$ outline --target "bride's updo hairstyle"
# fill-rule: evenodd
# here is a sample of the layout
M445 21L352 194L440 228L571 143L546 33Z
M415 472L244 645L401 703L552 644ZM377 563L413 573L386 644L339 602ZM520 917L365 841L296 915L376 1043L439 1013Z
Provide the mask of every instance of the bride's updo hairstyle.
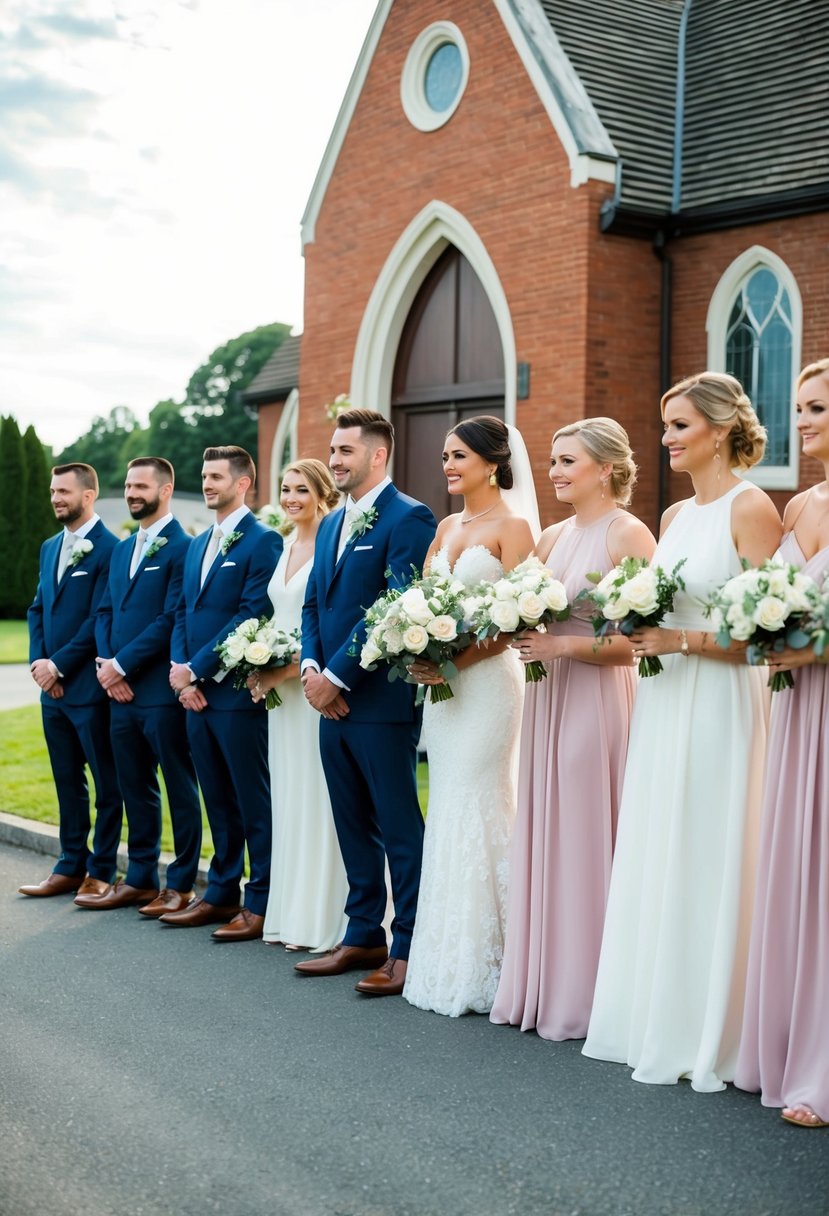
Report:
M627 432L615 419L600 416L580 420L560 428L553 436L553 442L560 437L575 436L596 464L608 464L612 466L609 482L610 495L621 508L629 504L637 478L637 470Z
M661 412L664 419L666 405L673 397L686 396L713 427L719 427L726 431L730 450L730 466L743 469L751 468L761 460L765 450L767 434L740 382L730 374L710 371L688 377L674 385L661 399Z
M513 487L513 477L508 429L503 421L497 417L484 415L464 420L449 430L447 436L455 435L474 452L484 460L496 465L496 478L499 488L507 490Z
M304 458L292 462L285 466L282 472L282 478L291 471L306 481L317 499L317 511L324 516L339 505L341 496L335 484L329 468L321 461L315 458Z

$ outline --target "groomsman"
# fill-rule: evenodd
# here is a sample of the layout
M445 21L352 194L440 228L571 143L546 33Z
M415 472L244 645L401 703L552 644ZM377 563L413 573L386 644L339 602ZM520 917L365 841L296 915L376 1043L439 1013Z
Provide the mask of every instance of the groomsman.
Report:
M296 971L309 976L326 976L359 969L375 969L355 986L359 992L372 996L399 995L403 989L419 889L423 828L416 787L416 746L421 717L415 706L415 687L400 680L390 684L385 671L366 672L359 665L359 641L365 637L364 611L389 585L401 585L411 577L412 565L420 570L437 525L429 508L399 492L385 472L393 449L393 427L386 418L370 410L352 409L339 416L331 444L330 465L338 488L348 495L344 508L329 514L320 525L302 619L302 678L307 701L321 713L320 748L337 832L349 883L346 911L349 921L343 943L327 955L297 964ZM395 910L390 953L382 923L386 908L385 862L387 858Z
M270 880L272 819L268 755L267 719L263 701L254 703L246 687L236 692L230 678L223 680L216 648L244 619L273 614L267 588L282 549L281 536L259 523L245 505L246 493L255 485L255 466L249 454L238 446L207 447L201 477L206 505L216 512L216 524L191 544L185 561L183 598L178 611L171 646L170 684L187 713L187 730L215 847L204 898L197 898L184 910L164 913L160 919L165 924L185 927L227 922L211 935L219 941L251 940L262 936ZM245 890L245 907L238 908L246 845L249 859L249 878Z
M170 640L182 593L184 559L192 542L169 509L174 486L174 467L164 458L139 456L128 464L124 494L131 517L141 523L136 535L121 542L113 553L106 592L96 620L97 680L111 699L111 739L129 828L127 876L97 895L77 895L75 902L84 908L103 910L137 905L150 918L185 908L192 898L201 844L201 814L196 777L187 737L185 716L169 685ZM158 863L161 831L161 795L156 772L160 765L167 791L177 857L167 870L166 887L159 893Z
M52 873L42 882L18 888L23 895L39 897L69 893L99 894L106 890L114 876L122 819L122 805L110 743L108 700L95 675L94 616L104 594L111 556L118 539L105 528L93 507L98 494L98 475L90 465L74 462L52 468L50 495L56 518L64 525L62 532L46 541L41 548L39 580L34 600L28 612L31 674L41 689L43 727L58 798L61 853ZM94 778L96 817L91 854L88 845L90 826L89 791L84 768L87 763Z

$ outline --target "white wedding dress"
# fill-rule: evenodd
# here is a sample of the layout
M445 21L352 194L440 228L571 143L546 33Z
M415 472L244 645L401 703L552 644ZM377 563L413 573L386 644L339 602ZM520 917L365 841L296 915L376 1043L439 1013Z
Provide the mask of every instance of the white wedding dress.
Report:
M515 814L517 745L520 732L525 678L516 653L510 649L460 672L451 681L453 699L425 705L424 733L429 765L429 796L418 907L403 997L416 1006L454 1017L469 1012L488 1013L493 1003L498 984L504 947L509 845ZM500 562L484 546L476 545L461 552L452 571L444 548L433 557L431 571L454 576L468 586L498 579L504 573Z
M319 754L319 715L306 701L299 678L287 680L278 687L283 704L268 713L269 743L273 822L273 838L270 889L263 935L266 942L283 942L323 951L332 948L343 938L347 922L344 909L349 888L336 834L328 791ZM288 631L300 627L303 601L312 563L311 559L285 582L293 540L288 538L268 588L278 628Z

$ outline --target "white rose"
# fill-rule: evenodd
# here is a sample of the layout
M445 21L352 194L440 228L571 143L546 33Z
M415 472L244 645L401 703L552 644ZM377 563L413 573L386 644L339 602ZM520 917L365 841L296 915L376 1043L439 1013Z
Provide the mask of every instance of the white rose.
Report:
M770 595L763 598L757 604L754 615L758 625L765 629L775 631L780 629L784 626L787 614L787 609L785 604L782 600Z
M75 541L72 552L84 555L92 551L94 547L92 542L85 538Z
M782 599L788 598L790 587L787 567L778 567L771 570L767 573L767 584L769 594Z
M501 601L507 601L516 599L521 590L507 579L501 579L493 584L492 593L495 599Z
M729 632L734 639L740 641L746 641L751 635L754 629L754 622L744 612L741 604L733 604L727 609L725 618L728 625Z
M380 649L370 637L363 646L361 651L360 666L365 669L377 662L382 657L382 653Z
M520 627L520 616L516 602L512 599L504 599L498 598L490 605L489 614L493 625L501 632L514 632Z
M273 657L271 649L264 643L260 641L253 641L245 648L244 657L246 661L256 666L263 666Z
M555 612L562 612L567 606L567 598L565 589L562 583L557 580L553 580L540 590L540 594L542 601L547 609Z
M382 632L382 643L385 649L389 654L394 655L400 654L404 648L404 636L402 631L398 629L388 628Z
M596 586L595 593L606 600L614 591L614 583L619 573L618 568L614 568L600 580Z
M545 606L541 598L531 590L525 590L519 597L517 603L517 607L522 620L535 623L539 620L545 610Z
M803 612L809 610L815 601L816 586L810 577L797 573L788 589L787 602L793 612Z
M252 641L256 636L259 629L259 618L248 618L237 627L237 631L243 636Z
M455 596L462 595L466 590L466 585L458 580L454 580L449 584L448 589L449 593Z
M624 589L626 600L632 610L642 615L647 615L656 610L658 603L656 592L656 577L650 569L642 569L627 582Z
M457 624L454 617L444 614L435 617L426 627L429 634L434 638L441 641L450 641L457 637Z
M620 620L626 616L631 609L625 595L620 591L617 597L608 600L604 605L602 610L602 614L607 620L616 621Z
M403 635L403 643L406 651L413 654L421 654L428 644L429 640L429 636L425 628L418 624L413 624L407 629Z
M224 644L224 653L226 657L226 661L230 660L234 666L238 664L244 656L246 642L242 638L236 635L231 635Z
M419 588L410 588L399 597L396 603L397 610L408 620L414 624L424 626L434 617L426 601L423 591Z

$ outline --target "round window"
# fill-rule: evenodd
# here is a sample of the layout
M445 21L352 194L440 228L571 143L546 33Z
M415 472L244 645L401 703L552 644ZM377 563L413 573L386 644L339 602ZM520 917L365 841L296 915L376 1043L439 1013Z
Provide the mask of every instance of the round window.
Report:
M401 79L401 99L405 113L412 124L422 131L435 130L447 122L460 103L469 75L469 58L465 42L458 28L450 22L437 22L423 30L410 48Z

